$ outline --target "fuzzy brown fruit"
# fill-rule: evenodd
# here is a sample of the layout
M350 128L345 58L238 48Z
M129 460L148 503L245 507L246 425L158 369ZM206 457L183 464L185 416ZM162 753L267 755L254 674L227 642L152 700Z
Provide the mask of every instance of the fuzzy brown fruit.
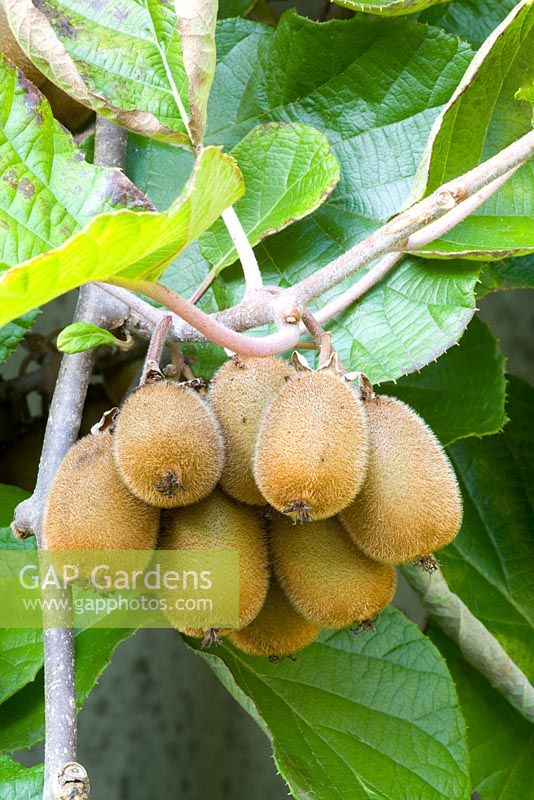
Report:
M222 436L214 414L205 401L192 389L166 380L144 385L129 396L119 415L113 439L113 450L117 467L128 488L139 498L152 505L168 508L189 505L208 495L218 482L223 465L224 453Z
M320 627L298 613L290 603L274 577L273 576L266 600L260 613L250 624L241 630L228 632L228 638L237 648L250 655L278 657L292 655L312 642L320 631Z
M54 115L63 125L73 132L79 131L89 120L94 112L80 104L56 86L32 63L18 44L12 32L6 17L2 4L0 2L0 51L23 72L26 78L39 88L49 101Z
M455 474L439 442L428 426L414 410L399 400L384 396L373 396L365 401L371 441L370 461L365 485L352 504L340 514L342 523L357 545L371 558L387 563L396 564L413 561L443 547L452 540L460 528L462 516L461 496Z
M252 505L265 505L265 501L256 484L253 473L253 455L260 421L265 407L275 392L296 373L291 365L277 357L260 358L233 359L225 363L217 372L211 382L208 398L219 421L225 442L226 458L220 481L222 488L231 496L241 502Z
M112 453L110 432L87 436L77 442L68 452L57 471L47 503L44 521L44 541L46 549L79 551L92 550L152 550L156 545L159 523L159 510L145 504L128 491L116 470Z
M271 522L271 545L276 575L285 593L295 608L308 619L324 628L341 628L371 618L382 610L391 602L396 586L395 570L389 565L379 563L370 559L357 548L337 518L312 522L304 526L295 526L285 517L278 515Z
M261 421L256 445L254 461L254 476L262 495L277 510L297 520L317 520L333 516L348 505L362 486L366 472L368 456L368 435L362 402L347 382L328 369L298 373L284 385L270 403Z
M188 508L171 510L165 513L158 548L165 550L236 550L239 555L239 627L247 626L259 613L265 600L269 585L268 552L262 525L259 516L252 509L238 505L216 489L208 498ZM203 636L204 630L177 627L189 635Z

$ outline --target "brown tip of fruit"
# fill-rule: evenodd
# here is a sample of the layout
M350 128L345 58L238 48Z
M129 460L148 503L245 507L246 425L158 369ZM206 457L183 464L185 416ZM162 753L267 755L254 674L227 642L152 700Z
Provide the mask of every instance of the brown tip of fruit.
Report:
M208 628L205 633L201 645L201 649L204 650L210 649L213 645L214 646L221 644L222 640L217 629L213 628Z
M431 555L426 555L414 562L413 566L422 570L430 574L435 572L440 568L440 563Z
M310 505L304 501L300 500L293 500L287 507L283 509L283 513L293 517L295 525L297 521L304 522L309 522L312 518L311 512L312 510Z
M376 629L376 622L378 618L378 614L368 619L362 621L354 625L350 628L351 634L358 635L364 632L374 632Z
M154 483L154 489L165 497L168 498L172 498L183 488L177 475L174 471L170 470L160 478L160 480Z

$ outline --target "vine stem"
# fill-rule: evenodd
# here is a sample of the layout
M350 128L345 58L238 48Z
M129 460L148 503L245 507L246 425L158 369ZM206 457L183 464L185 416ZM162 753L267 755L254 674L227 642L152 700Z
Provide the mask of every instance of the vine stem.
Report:
M12 529L19 536L35 535L40 549L47 547L43 537L43 520L47 498L56 472L64 456L77 438L87 391L97 352L93 349L77 354L63 356L48 418L36 485L32 496L16 507ZM57 800L59 795L58 776L76 760L76 712L74 640L73 627L44 628L45 722L45 778L43 800ZM74 319L103 327L119 327L127 317L128 309L93 285L81 287ZM125 145L125 133L99 117L96 131L95 160L103 166L117 166L123 156ZM80 779L79 798L87 797L87 781ZM79 776L87 775L80 766Z
M534 722L534 688L524 674L506 652L497 640L488 630L470 611L460 598L450 590L442 572L438 569L430 574L415 566L403 566L402 572L410 584L421 596L422 602L447 634L458 644L465 659L488 679L492 686L498 691L530 722Z

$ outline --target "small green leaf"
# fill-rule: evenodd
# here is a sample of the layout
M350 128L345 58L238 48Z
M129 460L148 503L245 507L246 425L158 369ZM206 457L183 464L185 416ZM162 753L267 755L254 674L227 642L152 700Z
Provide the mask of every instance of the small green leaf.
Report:
M131 341L120 340L107 330L88 323L79 322L71 324L61 331L57 339L57 350L70 354L81 352L103 345L116 346L124 349L130 346Z
M303 800L384 800L406 798L422 800L469 800L468 770L464 723L460 713L453 683L442 659L428 639L397 610L390 608L380 615L375 632L355 636L350 631L322 632L317 641L298 653L295 659L272 665L266 658L250 657L225 644L207 653L194 646L236 698L268 734L272 741L276 764L289 786L293 797Z
M532 109L529 103L518 100L516 94L519 87L527 85L534 77L534 6L530 0L522 0L496 30L491 34L475 56L453 96L434 125L427 148L417 174L412 198L416 199L435 190L443 183L466 172L530 131L532 127ZM534 250L534 163L530 160L473 214L457 225L445 236L423 248L418 252L448 257L462 255L477 258L500 258L511 255L520 255Z
M505 698L491 686L487 680L463 660L460 650L437 626L432 625L429 636L446 658L448 666L454 678L467 728L472 786L481 800L534 800L534 785L532 781L532 765L534 758L534 732L531 724L509 705Z
M20 45L28 56L50 80L80 102L132 130L183 145L190 145L181 110L188 114L188 83L184 65L174 5L163 0L152 0L140 3L135 0L103 0L96 4L90 0L49 0L36 6L29 0L6 0L4 7L12 29Z
M379 393L397 397L412 407L425 419L444 445L469 436L484 436L499 432L506 421L505 408L506 383L504 371L505 360L499 349L498 342L484 323L475 317L463 335L458 347L452 347L434 363L428 365L419 372L402 377L398 382L381 384L378 388Z
M327 138L319 131L312 127L296 123L290 124L270 123L254 128L231 152L243 175L246 188L245 196L235 205L235 209L251 244L255 245L264 238L284 228L315 210L330 194L339 180L339 166L331 151ZM217 221L200 239L201 251L218 271L237 260L237 253L223 221Z
M349 9L353 11L384 16L396 16L414 13L440 3L448 2L448 0L346 0L332 0L335 4Z
M243 191L242 177L233 159L221 152L220 148L212 147L199 152L193 173L183 192L166 212L135 212L127 210L95 216L84 229L74 235L61 246L10 269L0 275L0 325L8 322L15 317L84 283L101 280L127 279L133 281L144 279L156 280L174 257L211 225L224 209L240 198Z
M453 543L440 552L440 561L451 590L459 595L469 608L498 639L516 663L532 678L534 674L534 588L531 578L531 567L534 557L532 530L534 526L534 423L532 414L534 389L516 378L510 377L507 411L510 420L503 433L480 440L475 438L456 443L448 449L460 481L464 500L464 517L461 531Z
M23 316L0 328L0 364L6 361L9 356L14 352L24 336L32 327L39 314L38 309Z
M0 795L3 800L41 800L42 796L44 771L43 765L37 765L32 767L26 768L17 762L6 756L0 755Z

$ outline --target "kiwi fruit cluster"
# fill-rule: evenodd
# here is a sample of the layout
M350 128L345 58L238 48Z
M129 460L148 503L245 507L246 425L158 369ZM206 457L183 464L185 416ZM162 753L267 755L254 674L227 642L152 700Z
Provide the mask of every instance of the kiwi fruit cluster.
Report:
M451 541L460 527L462 511L459 489L450 463L436 437L413 409L395 398L376 395L366 381L351 382L334 356L321 368L312 371L300 358L232 358L219 369L207 390L202 382L159 379L147 383L130 393L113 423L75 443L56 474L45 515L44 541L49 549L232 549L239 553L239 623L233 630L185 629L169 615L170 624L185 633L212 642L222 635L247 654L279 657L291 655L314 640L320 630L364 625L390 603L396 587L395 565L422 559Z

